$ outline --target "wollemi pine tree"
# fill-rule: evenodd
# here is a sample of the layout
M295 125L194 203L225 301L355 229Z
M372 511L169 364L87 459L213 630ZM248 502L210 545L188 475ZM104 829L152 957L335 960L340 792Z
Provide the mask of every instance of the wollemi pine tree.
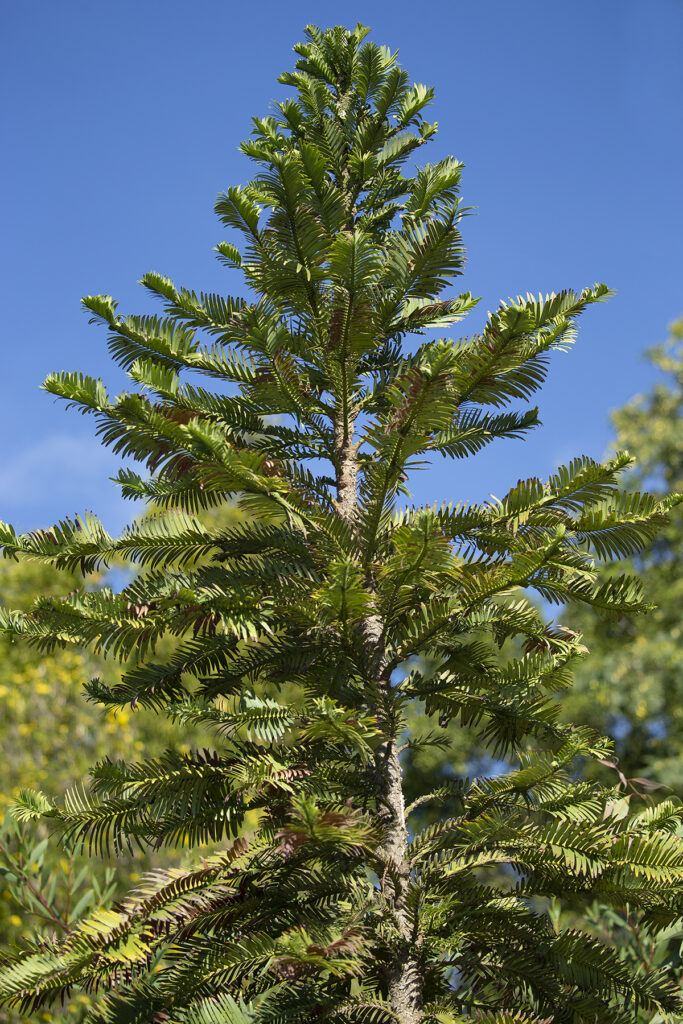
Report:
M459 161L449 158L407 172L408 161L437 131L422 115L433 90L411 83L391 52L365 41L367 29L307 29L294 70L280 77L295 93L255 126L242 151L258 165L255 179L220 196L215 209L234 239L217 246L220 259L243 274L249 298L194 293L153 272L142 283L163 302L166 316L121 316L109 296L88 297L84 305L109 333L110 352L132 380L133 390L111 400L101 382L75 372L54 374L45 389L94 417L102 442L145 468L118 474L123 494L157 509L113 539L91 514L22 536L2 526L3 553L88 573L123 555L141 571L121 593L101 590L39 600L29 615L2 610L3 629L45 650L73 643L124 661L121 683L89 682L88 697L106 708L149 708L176 721L215 726L216 749L94 765L90 791L72 791L61 806L40 792L23 795L17 814L48 817L67 837L104 856L127 847L198 846L195 869L156 871L114 907L79 923L64 939L42 935L4 959L0 980L3 1000L29 1013L75 988L98 994L92 1023L275 1024L324 1020L376 1024L430 1022L625 1022L678 1008L675 981L660 970L637 974L593 935L555 929L551 900L595 900L638 908L652 929L668 927L680 911L683 859L674 800L632 814L622 793L575 780L576 759L610 758L610 743L588 729L559 724L556 693L570 684L572 662L584 652L577 634L545 621L524 594L531 588L548 602L580 601L610 616L647 608L635 578L619 577L599 585L593 557L625 556L649 543L672 503L617 491L616 480L631 458L623 453L604 465L582 456L544 481L523 479L499 502L402 508L409 473L433 456L472 457L496 438L520 437L537 423L536 409L508 410L542 385L550 354L572 342L579 313L608 294L604 286L502 303L479 335L405 347L406 336L450 327L475 305L471 295L443 296L463 268ZM401 748L410 743L403 714L417 700L436 728L456 719L518 765L503 776L451 780L404 807ZM201 514L236 499L251 517L237 526L207 525ZM440 810L437 823L415 833L410 814L429 801ZM176 637L171 657L154 658L162 636ZM196 384L197 374L218 382L218 391Z

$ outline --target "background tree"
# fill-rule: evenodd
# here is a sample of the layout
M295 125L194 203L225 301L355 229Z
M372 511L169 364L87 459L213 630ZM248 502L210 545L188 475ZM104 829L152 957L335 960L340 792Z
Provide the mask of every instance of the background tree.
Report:
M83 702L81 695L84 680L103 670L103 663L83 651L57 650L48 656L0 636L0 760L2 764L2 789L0 793L0 945L11 945L43 928L50 934L65 932L67 925L111 898L114 870L103 865L90 865L48 841L48 830L40 823L21 830L6 812L25 786L48 786L53 793L62 793L77 780L84 780L94 759L113 749L118 757L133 750L143 751L138 730L130 715L108 714L104 720L101 710ZM53 568L35 563L6 561L0 565L0 594L10 607L28 609L39 595L60 595L66 587L76 588L79 582L74 575L70 581ZM84 1013L84 1002L74 1002L63 1010L65 1019L78 1020ZM11 1011L0 1010L0 1021L19 1020Z
M656 607L641 619L627 616L607 624L600 623L576 607L569 623L581 631L592 655L577 670L574 687L562 706L567 719L594 723L595 727L614 736L621 769L628 778L644 776L680 792L683 782L683 653L681 615L683 604L683 516L680 508L672 513L671 521L646 551L612 567L609 572L638 571L644 582L648 598ZM649 360L663 371L666 377L647 395L634 398L612 416L616 431L615 448L630 450L637 460L628 482L633 491L646 487L662 494L683 490L683 318L672 325L669 342L648 351Z
M113 866L97 863L68 847L58 847L50 838L44 823L34 823L22 829L6 812L25 787L43 786L56 796L85 781L92 761L108 756L113 759L162 751L170 743L183 744L170 723L148 714L136 715L128 708L104 711L83 699L83 685L90 677L103 675L112 683L120 674L114 665L82 648L57 649L48 654L40 652L5 635L0 636L0 759L3 765L0 798L0 946L11 946L36 933L65 935L72 924L99 907L109 905L117 888L128 889L150 865L148 856L126 857ZM0 593L7 607L28 610L38 597L57 597L84 584L83 578L77 571L67 575L46 564L11 560L0 563ZM84 995L64 1004L60 1016L69 1021L81 1020L91 1001ZM19 1020L13 1012L0 1010L0 1022ZM91 575L88 585L94 589L102 581ZM36 1019L49 1020L52 1014L45 1012Z
M631 460L623 454L603 465L580 457L546 481L523 480L501 501L478 506L398 507L411 471L435 454L465 458L496 439L522 435L537 423L536 410L504 411L542 385L551 352L573 341L575 317L608 294L604 286L503 303L474 337L405 346L406 335L449 327L473 307L472 296L442 297L464 265L458 192L461 165L451 157L404 175L408 160L437 130L422 117L432 90L411 82L387 50L365 42L366 29L307 30L295 71L279 79L296 90L241 148L259 165L255 179L218 197L217 212L242 241L219 244L220 258L243 274L251 300L190 292L153 273L143 283L164 302L167 317L121 317L109 296L84 300L136 389L111 401L102 383L77 373L54 374L45 387L95 418L103 441L148 468L118 475L125 496L155 501L162 511L113 539L91 515L22 537L6 526L0 536L5 554L93 572L123 554L143 570L119 595L105 590L39 600L29 613L3 612L4 630L48 649L75 642L126 662L120 682L92 681L88 693L105 708L150 708L177 721L216 727L216 749L127 761L103 760L92 769L90 792L72 791L62 803L35 792L22 796L23 818L44 817L95 853L235 840L187 870L156 871L117 907L82 921L65 940L38 939L4 961L0 982L4 1000L29 1012L74 987L105 990L91 1021L270 1022L328 1020L445 1024L479 1017L485 1021L625 1022L680 1006L667 970L637 971L589 933L559 928L554 901L636 905L652 930L668 926L680 909L683 860L675 800L632 815L619 792L575 779L576 759L606 758L611 745L592 730L559 723L555 694L568 685L580 645L574 631L545 622L524 594L530 587L549 601L580 600L613 616L645 608L637 580L623 575L600 582L592 554L631 555L658 533L672 501L620 494L615 481ZM406 737L405 708L416 700L442 725L456 719L480 734L492 756L515 757L516 769L503 777L454 778L405 807L401 753ZM254 518L239 526L204 525L196 514L235 498ZM426 802L438 805L439 821L412 834L410 816ZM218 380L218 392L188 382L191 372ZM155 647L169 634L178 642L162 659Z
M683 537L683 516L677 507L669 523L646 550L602 568L604 578L623 572L638 572L644 583L645 593L654 606L647 614L605 619L576 604L562 612L563 622L580 632L592 656L577 662L572 688L561 695L561 714L564 721L591 725L614 738L620 768L628 779L648 779L680 794L683 751L683 653L681 645L680 607L683 594L680 568ZM636 460L625 481L634 493L646 487L662 495L683 490L683 465L681 420L683 397L683 319L672 325L667 343L648 350L647 356L665 375L648 395L635 397L612 416L616 432L613 451L628 450ZM451 722L442 736L444 745L406 752L406 785L411 793L425 787L425 780L475 772L491 761L485 747L473 732ZM614 770L592 760L584 769L608 782L614 781ZM414 729L430 731L430 723L418 705L408 711ZM651 795L663 791L647 789Z
M562 702L563 719L592 724L614 736L623 793L654 807L672 791L681 793L683 774L683 650L681 643L683 520L680 507L672 511L670 522L646 551L602 571L605 577L617 571L639 571L648 597L656 605L647 615L602 622L585 614L579 605L568 610L568 623L581 632L591 654L577 666L574 684ZM667 343L650 349L646 355L665 375L647 395L637 396L613 414L617 449L628 448L637 459L627 481L634 492L646 486L662 494L683 489L683 318L672 325ZM666 962L683 987L683 918L655 936L649 932L637 907L610 908L596 901L583 922L618 948L622 956L645 973ZM584 766L584 775L613 778L615 769L591 761Z
M55 796L86 780L92 762L106 757L115 760L129 755L152 756L171 746L182 752L208 738L197 729L179 729L169 721L149 713L137 714L129 707L105 711L83 698L83 685L96 675L112 683L121 676L116 666L82 648L55 651L46 654L1 634L0 639L0 756L3 766L0 799L0 946L8 947L42 930L45 934L64 933L87 912L110 905L117 892L126 892L151 865L147 853L120 858L114 867L95 862L67 846L61 849L51 840L44 824L36 823L21 827L6 811L26 787L47 786ZM55 597L86 584L91 590L102 585L102 574L91 574L85 582L77 570L68 575L49 565L11 560L0 563L0 594L7 607L28 610L39 597ZM236 524L244 518L236 508L229 506L205 512L202 518L206 523ZM91 1002L85 995L64 1005L62 1015L69 1020L81 1020ZM11 1011L0 1010L0 1023L17 1019ZM174 645L166 639L159 652L168 655ZM153 861L159 867L170 859L157 853ZM117 572L127 574L126 566L118 565ZM50 1019L48 1012L37 1019Z

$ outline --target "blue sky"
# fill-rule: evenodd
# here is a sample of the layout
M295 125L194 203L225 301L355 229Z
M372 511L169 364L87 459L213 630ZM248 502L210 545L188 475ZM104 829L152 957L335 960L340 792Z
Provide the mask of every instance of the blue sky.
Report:
M647 344L664 339L667 323L683 312L682 201L683 0L577 0L557 4L534 0L433 0L429 3L343 2L231 3L214 0L119 0L107 2L21 0L3 9L1 251L3 358L0 412L4 451L0 476L0 518L30 529L86 508L96 511L110 529L119 529L131 512L108 481L118 464L94 439L92 422L66 411L38 388L52 369L77 369L101 376L116 390L124 381L108 362L103 331L89 326L78 301L86 293L112 293L124 312L150 311L150 302L135 281L153 268L196 290L234 290L210 249L225 235L211 211L216 192L250 177L250 165L236 150L254 115L262 115L283 92L275 77L293 63L291 48L306 24L370 24L375 40L397 49L411 77L437 88L432 116L441 127L428 159L451 153L466 163L462 195L478 212L462 224L470 261L461 287L483 297L462 333L480 328L487 311L508 295L607 282L619 294L585 314L578 343L570 354L558 356L539 403L544 426L527 442L503 442L469 462L443 463L413 481L417 500L477 500L503 492L522 475L547 475L560 462L582 452L600 458L610 441L609 411L655 380L641 353Z

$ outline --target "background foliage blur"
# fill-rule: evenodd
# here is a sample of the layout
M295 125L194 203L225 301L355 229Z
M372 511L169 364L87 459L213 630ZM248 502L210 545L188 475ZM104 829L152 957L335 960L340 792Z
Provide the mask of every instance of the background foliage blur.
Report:
M683 506L673 509L669 526L660 533L652 547L635 558L611 564L604 574L638 573L643 580L646 597L655 607L648 614L616 621L599 617L593 610L577 607L547 610L565 625L581 633L588 653L576 666L573 687L560 695L561 716L567 721L591 726L615 740L615 762L602 766L603 781L612 786L619 780L624 815L633 806L655 805L672 797L683 797L683 544ZM659 494L683 491L683 317L672 325L667 343L648 349L645 357L663 373L661 379L647 395L637 395L611 416L614 430L613 450L628 449L638 460L629 488ZM558 928L579 926L618 948L621 957L646 974L668 960L683 982L683 921L654 938L642 924L640 913L627 906L617 911L596 901L585 914L566 906L545 907ZM448 728L450 748L458 751L458 761L445 762L438 735L430 737L426 719L415 706L412 724L429 742L406 751L408 800L427 788L427 781L452 776L505 771L509 766L494 760L472 732L452 723ZM663 1018L637 1015L634 1019L658 1024Z
M612 564L608 572L637 571L644 581L646 597L656 606L648 615L607 622L576 608L569 610L567 624L582 632L589 653L576 670L573 688L563 695L562 710L567 720L590 725L614 738L624 801L656 803L672 795L683 796L683 614L683 506L673 508L669 526L659 534L651 548L629 562ZM630 450L639 460L631 481L632 490L645 489L653 493L683 492L683 317L672 325L667 343L649 349L645 355L664 375L648 394L634 398L612 415L615 432L614 448ZM677 922L655 939L642 926L639 914L627 906L620 913L595 903L587 922L603 940L606 936L622 954L647 974L668 959L683 984L683 921ZM614 782L614 769L604 768Z
M102 715L101 710L86 702L82 692L83 683L95 675L110 679L117 669L85 652L59 649L48 656L0 637L0 760L3 767L0 788L0 945L15 944L41 924L50 932L62 933L83 914L110 901L118 885L134 883L149 862L144 856L127 857L114 867L106 868L59 845L42 826L18 827L6 812L21 788L32 786L59 795L70 787L82 784L92 763L107 757L115 759L164 749L176 739L169 729L152 716L127 710ZM34 563L5 561L0 564L0 594L4 603L15 608L26 608L36 595L57 596L69 589L69 578L63 573ZM79 997L63 1009L63 1020L79 1020L88 1004L86 999ZM2 1022L15 1018L0 1013ZM93 577L92 587L102 582ZM37 1019L52 1019L47 1013Z
M651 548L629 563L614 563L609 572L636 571L643 577L647 598L657 607L645 616L606 623L578 608L571 611L568 624L582 632L590 654L578 668L573 689L564 697L563 708L568 719L588 724L614 737L621 770L628 778L645 776L683 793L683 574L683 507L672 509L670 525L660 533ZM653 493L683 492L683 317L672 325L668 342L648 350L647 357L665 375L649 394L635 397L612 416L616 435L614 447L632 451L639 463L630 483L633 490L644 488Z
M614 738L619 770L627 777L660 783L683 796L683 576L683 506L673 509L669 526L659 534L653 546L635 559L613 563L605 573L636 572L642 577L647 598L655 607L649 614L613 621L600 617L592 610L577 608L548 609L547 613L581 634L589 653L576 667L573 687L559 696L563 718L568 721L588 725ZM644 488L655 495L683 491L683 317L672 325L667 342L647 350L646 358L663 372L661 379L647 395L636 396L611 416L614 429L613 450L626 449L638 459L629 484L634 491ZM496 770L496 762L471 732L451 723L448 743L460 753L457 761L446 764L436 735L432 743L405 752L410 767L408 791L420 792L428 779ZM614 769L604 766L604 779L611 785L616 781ZM420 727L420 709L413 708L413 725Z
M85 785L90 767L99 760L155 756L169 747L186 753L206 738L197 728L177 727L143 709L102 713L102 709L85 701L82 684L96 676L111 684L121 670L117 663L97 658L89 652L67 649L46 655L0 636L0 907L0 947L21 943L22 936L35 935L37 925L52 933L63 933L71 924L134 885L144 871L173 857L167 853L150 855L133 850L108 866L64 847L57 837L50 837L43 825L17 825L8 810L22 788L38 788L53 796L62 796L68 789ZM0 602L20 610L29 607L36 596L62 596L80 583L76 576L34 562L1 560L0 565ZM90 1000L79 994L59 1014L40 1013L35 1020L61 1020L75 1024L85 1015ZM234 506L202 514L206 523L218 515L227 526L244 515ZM87 579L91 586L117 586L117 577L130 570L117 564L108 579L92 576ZM0 1009L0 1024L10 1024L25 1019ZM170 652L173 640L165 637L157 650L161 659Z

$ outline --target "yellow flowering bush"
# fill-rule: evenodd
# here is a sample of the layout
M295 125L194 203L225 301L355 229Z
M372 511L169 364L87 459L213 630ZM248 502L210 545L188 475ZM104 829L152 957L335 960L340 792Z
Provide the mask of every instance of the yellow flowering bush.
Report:
M73 649L57 650L48 655L0 637L0 762L3 766L0 784L0 945L17 945L41 923L50 931L59 933L60 925L111 899L117 880L134 883L148 863L143 857L125 857L109 869L96 871L91 862L62 848L56 837L50 838L44 829L20 830L7 811L23 788L38 788L55 797L84 780L92 763L107 757L114 759L157 752L176 743L173 728L144 713L128 709L105 713L85 700L82 690L84 682L96 675L110 680L117 669L90 654ZM13 607L28 607L36 594L64 594L64 575L35 563L0 562L0 600ZM79 1022L90 1000L81 994L62 1008L59 1015L43 1013L27 1018L0 1011L0 1024L12 1024L21 1020Z

